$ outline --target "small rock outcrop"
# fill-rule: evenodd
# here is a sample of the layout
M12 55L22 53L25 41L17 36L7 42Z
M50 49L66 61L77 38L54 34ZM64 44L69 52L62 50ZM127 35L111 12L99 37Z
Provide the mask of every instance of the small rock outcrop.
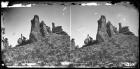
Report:
M119 23L119 33L121 33L127 35L135 35L129 30L128 26L126 26L122 27L121 23Z
M98 42L103 42L108 41L109 37L108 33L107 32L106 23L106 19L104 15L101 15L101 17L98 21L98 28L97 32L96 39Z
M62 26L55 26L55 23L53 21L52 26L52 33L54 33L64 35L69 35L67 33L63 31Z
M90 35L88 34L86 39L84 41L85 46L86 45L90 45L94 43L95 42L92 37L88 36Z
M18 41L18 45L21 45L26 44L27 40L26 41L26 37L24 37L21 33L21 37L18 39L17 43Z
M50 27L46 26L46 25L43 20L40 24L40 31L43 37L44 37L50 34L51 32Z
M1 49L3 50L8 48L9 46L8 38L4 38L3 36L2 43Z
M76 46L75 45L75 41L72 37L71 42L71 50L74 50Z

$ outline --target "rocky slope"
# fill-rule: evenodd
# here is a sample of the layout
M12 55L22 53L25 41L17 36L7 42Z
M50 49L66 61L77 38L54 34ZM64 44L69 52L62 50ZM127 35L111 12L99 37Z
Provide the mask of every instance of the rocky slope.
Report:
M43 21L39 22L39 16L35 15L33 19L31 21L31 31L30 35L28 44L20 45L19 45L15 47L4 51L3 55L2 57L4 61L7 64L5 65L10 65L24 63L35 63L39 62L50 63L58 63L58 65L61 61L68 60L69 60L69 54L68 54L70 50L70 36L65 34L65 35L58 32L62 32L67 33L63 31L61 27L60 29L62 30L58 30L56 34L55 32L53 33L51 32L50 27L46 26L46 25ZM57 29L59 29L58 27ZM55 31L54 29L53 31ZM60 34L57 34L58 33Z
M119 67L123 66L122 63L126 62L133 63L138 62L139 58L139 38L136 36L131 32L133 34L130 34L130 32L128 28L123 32L124 28L120 28L118 32L117 29L117 28L112 25L111 22L107 22L106 24L106 19L104 15L102 15L100 19L98 21L98 28L95 43L88 44L88 41L89 43L91 39L87 39L87 46L85 46L81 48L75 48L75 44L74 39L70 40L70 36L65 32L63 30L61 26L55 26L53 22L52 25L52 30L51 32L50 27L46 26L44 22L39 23L39 18L36 14L31 22L31 28L30 39L28 39L32 42L25 45L18 46L13 48L11 48L5 51L4 52L2 57L4 61L7 65L12 65L16 63L21 64L19 63L24 63L28 62L33 63L33 62L38 63L38 62L47 63L57 66L57 65L61 65L60 63L63 61L68 61L73 62L73 66L79 66L98 67ZM127 33L123 33L125 32L129 32Z
M109 40L109 42L104 42L97 44L91 45L84 47L81 48L71 52L71 60L72 62L81 63L88 63L83 65L94 67L98 66L103 67L112 67L114 66L119 67L119 64L120 66L122 62L127 62L134 63L138 61L139 59L139 46L138 41L139 41L137 37L129 35L118 34L120 35L116 35Z
M83 65L91 67L122 67L123 65L122 63L126 62L130 63L134 63L138 62L139 58L139 38L136 36L131 32L130 32L128 28L125 32L128 32L128 34L121 31L123 30L125 30L121 28L118 32L116 28L109 22L106 23L106 19L104 15L102 15L100 19L98 21L98 28L96 38L97 43L94 43L75 50L71 52L71 58L70 58L72 62L79 63L79 65L83 66Z

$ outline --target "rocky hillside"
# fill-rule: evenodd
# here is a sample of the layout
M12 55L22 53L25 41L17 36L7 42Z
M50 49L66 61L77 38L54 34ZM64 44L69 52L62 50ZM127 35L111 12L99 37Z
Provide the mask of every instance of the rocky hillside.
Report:
M98 23L98 28L96 38L96 40L92 40L91 37L87 38L85 43L88 45L86 45L80 48L75 48L75 44L74 39L70 40L70 36L64 31L63 32L62 26L55 26L55 23L52 23L52 30L47 26L46 25L43 21L40 24L39 17L40 16L35 15L33 19L31 21L31 29L29 41L31 41L31 42L24 45L20 45L16 47L5 50L2 57L6 65L11 65L25 63L37 63L41 62L43 66L44 65L47 63L52 65L59 66L62 61L69 61L73 63L72 66L76 67L79 66L97 67L122 67L125 65L122 63L137 63L139 60L139 38L132 33L127 26L124 27L123 28L119 22L119 30L118 32L116 27L112 25L110 21L106 22L106 17L103 15L101 15L101 18L97 21ZM87 44L89 43L91 43L91 44Z
M50 27L46 26L46 25L43 21L39 22L39 16L35 15L33 19L31 21L31 31L30 35L28 44L20 45L19 45L15 47L4 51L3 55L3 59L6 64L6 65L10 65L24 63L34 63L41 62L53 64L54 63L58 64L62 61L67 60L69 60L69 54L68 54L70 50L70 36L64 32L62 28L57 27L57 33L51 31ZM53 31L55 31L55 27L53 27ZM61 34L62 32L66 34ZM58 33L60 34L57 34Z
M121 34L120 35L116 35L109 40L109 42L104 42L97 44L91 45L84 47L81 48L73 51L71 53L71 61L73 62L80 63L78 64L84 63L84 65L91 67L97 67L95 66L102 67L117 67L121 66L121 63L126 62L134 63L138 61L139 59L139 49L138 45L139 47L138 41L139 41L137 37L129 35L125 35Z
M107 67L105 68L114 67L121 67L126 66L122 63L137 63L139 59L139 38L137 37L128 30L130 29L128 29L124 32L128 32L128 34L121 31L123 30L122 27L120 31L117 31L116 27L115 27L109 22L106 23L106 19L105 16L102 15L100 19L98 21L98 27L96 39L97 42L83 47L75 50L71 52L71 58L70 58L72 62L79 63L79 65L75 64L72 66L82 66L95 67Z

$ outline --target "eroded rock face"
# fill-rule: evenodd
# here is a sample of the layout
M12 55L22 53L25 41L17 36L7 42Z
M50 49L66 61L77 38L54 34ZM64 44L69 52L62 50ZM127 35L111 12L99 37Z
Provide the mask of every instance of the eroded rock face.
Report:
M101 15L101 17L98 21L98 29L96 37L96 40L99 42L103 42L108 41L109 37L107 32L106 29L107 31L106 24L106 19L104 15Z

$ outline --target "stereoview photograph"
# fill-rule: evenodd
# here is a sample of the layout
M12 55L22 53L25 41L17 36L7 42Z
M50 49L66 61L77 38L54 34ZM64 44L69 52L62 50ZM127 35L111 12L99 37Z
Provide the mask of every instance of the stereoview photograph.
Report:
M122 2L114 4L109 3L105 2L96 2L92 3L84 2L73 2L75 3L67 2L46 2L37 4L33 2L29 5L32 7L17 7L13 6L5 7L1 7L1 59L3 63L0 65L10 68L19 68L17 67L26 68L137 68L137 65L139 65L139 13L137 8L131 4L127 2Z

